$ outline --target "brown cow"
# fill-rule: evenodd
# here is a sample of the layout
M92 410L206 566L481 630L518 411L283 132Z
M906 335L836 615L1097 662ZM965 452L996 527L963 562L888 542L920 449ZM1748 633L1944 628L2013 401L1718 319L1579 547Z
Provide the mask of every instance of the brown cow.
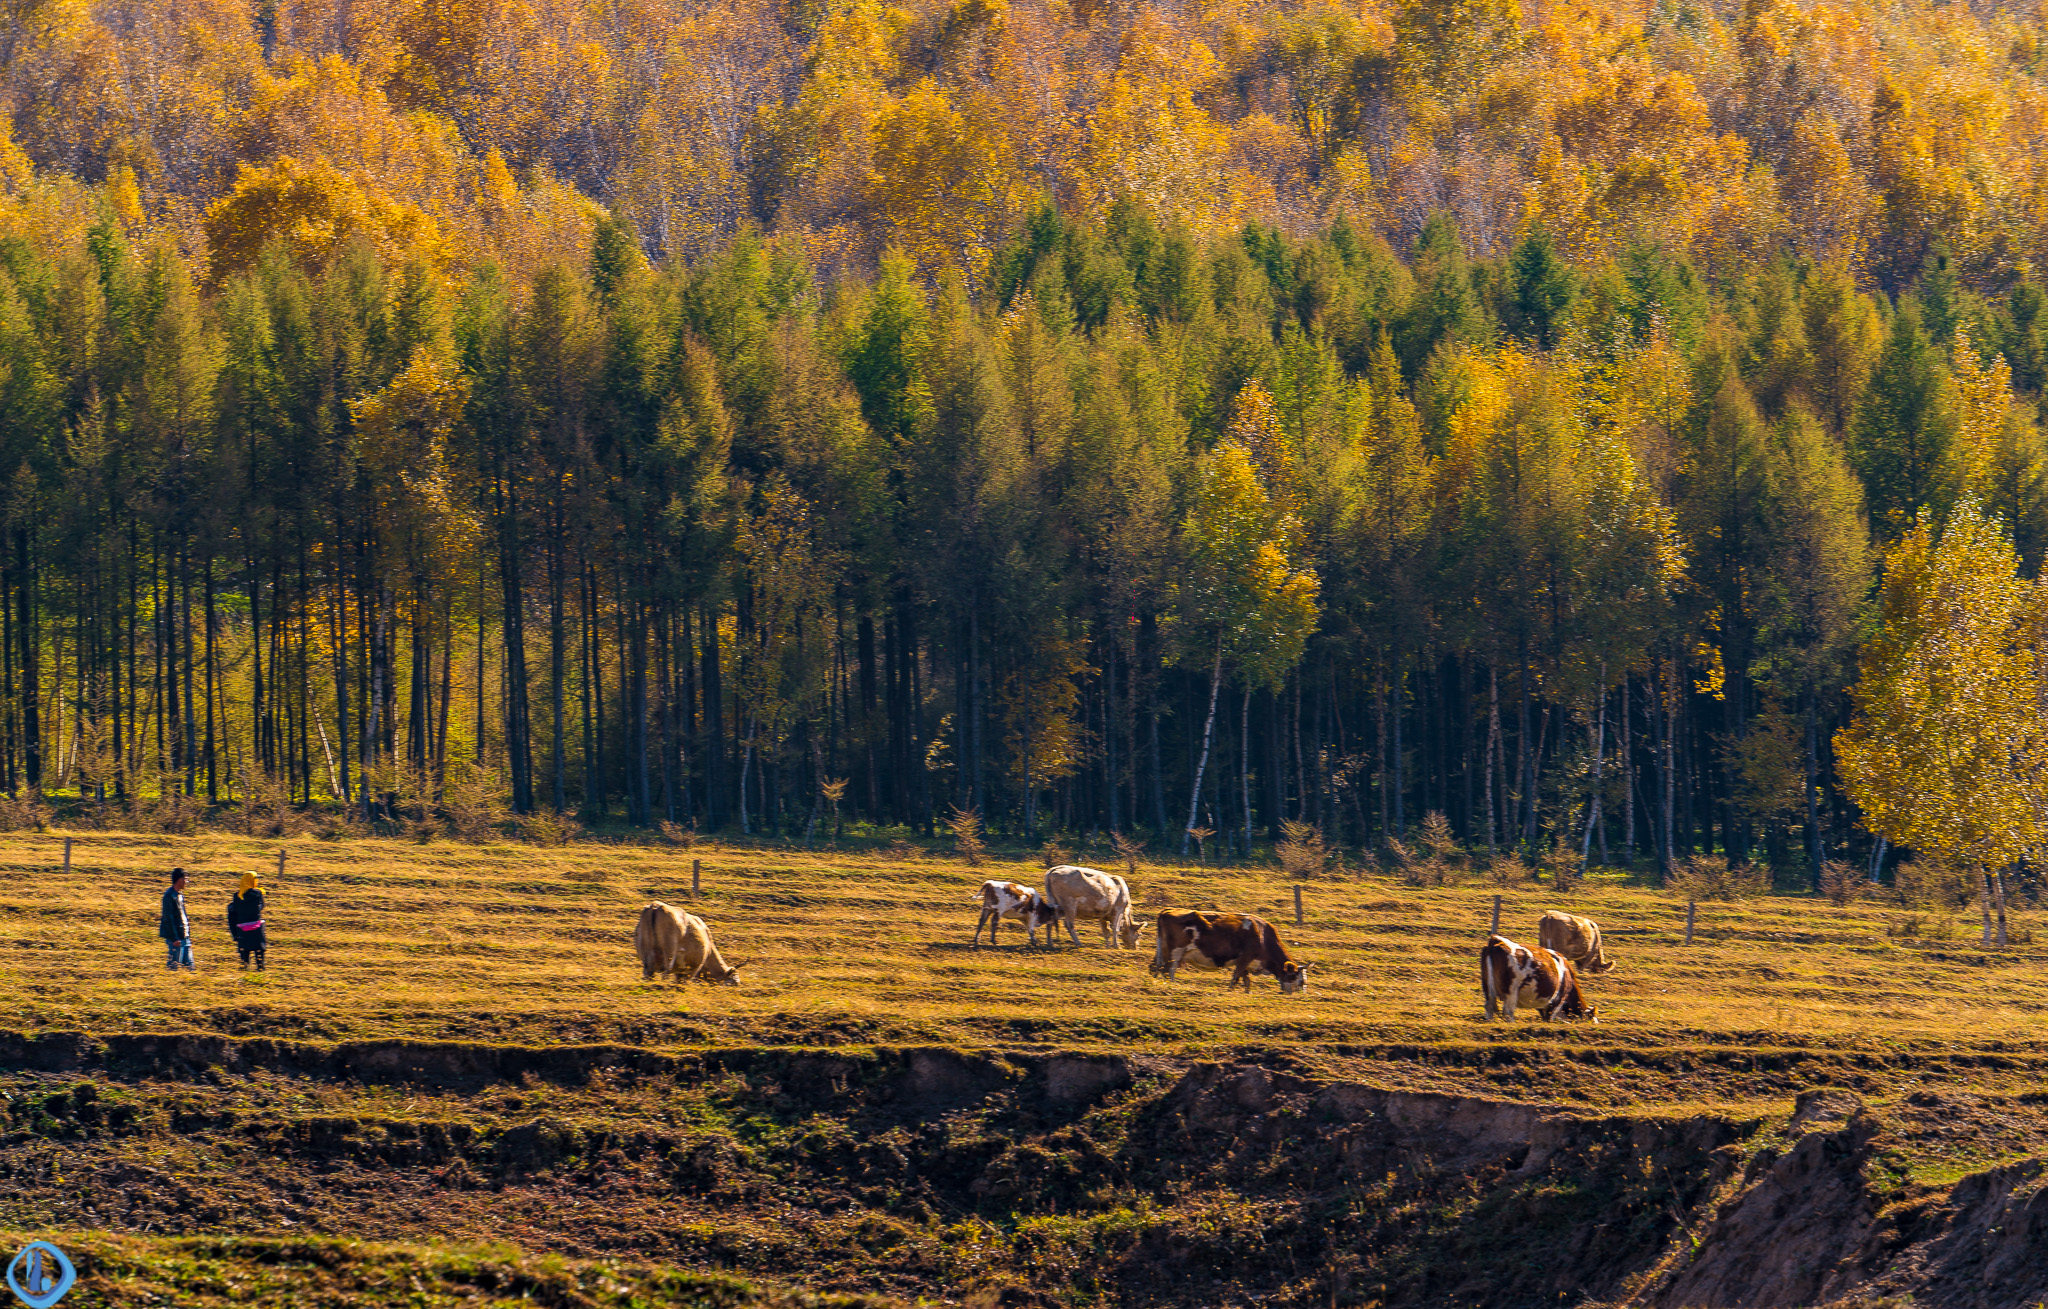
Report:
M1254 915L1210 913L1198 911L1161 911L1155 919L1156 953L1149 970L1172 979L1180 965L1214 968L1235 965L1230 988L1242 985L1248 993L1252 990L1250 976L1257 971L1275 976L1282 994L1305 990L1311 965L1294 962L1272 925Z
M1025 927L1029 944L1034 948L1038 945L1037 932L1041 927L1045 930L1047 947L1053 945L1053 930L1059 919L1059 911L1038 891L1015 882L992 880L982 883L979 901L983 909L975 931L973 945L978 946L983 927L987 926L992 946L996 943L1001 920L1013 917Z
M1487 1020L1492 1020L1498 1007L1508 1021L1513 1019L1518 1000L1537 1005L1542 1018L1547 1021L1561 1012L1571 1018L1586 1018L1598 1023L1596 1007L1585 1003L1571 961L1554 951L1541 947L1534 951L1497 934L1490 936L1482 951L1480 963L1481 981Z
M1612 970L1614 964L1604 956L1601 930L1598 924L1590 919L1554 910L1543 913L1539 921L1539 943L1542 948L1554 951L1572 961L1579 971L1598 974Z
M660 974L671 974L677 983L702 979L715 983L737 986L737 973L745 964L726 965L710 936L707 924L702 919L661 902L650 902L641 913L635 929L635 945L643 966L644 980L650 981Z

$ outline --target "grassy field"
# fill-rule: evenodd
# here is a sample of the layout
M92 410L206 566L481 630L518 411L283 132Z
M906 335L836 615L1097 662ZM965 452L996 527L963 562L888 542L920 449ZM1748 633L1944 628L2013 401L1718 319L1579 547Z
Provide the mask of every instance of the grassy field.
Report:
M46 1234L87 1256L78 1305L797 1305L813 1292L980 1306L1748 1303L1749 1237L1706 1238L1713 1213L1751 1183L1771 1213L1771 1159L1818 1132L1838 1180L1796 1194L1836 1198L1784 1230L1855 1236L1870 1212L1915 1215L1899 1249L1968 1227L2035 1259L2000 1205L2048 1162L2048 1044L2038 1024L2039 922L2022 910L2013 949L1980 949L1973 922L1921 921L1910 939L1893 907L1786 895L1701 905L1689 947L1683 901L1617 871L1560 896L1545 886L1415 885L1389 873L1305 881L1299 927L1290 883L1275 868L1140 864L1132 883L1142 914L1167 906L1258 911L1316 968L1306 994L1232 993L1219 973L1149 976L1150 954L1102 944L970 946L984 877L1039 882L1039 863L924 853L582 843L563 848L76 833L67 874L61 832L0 838L0 1196L0 1234ZM1529 942L1541 911L1560 906L1602 921L1617 969L1586 981L1601 1023L1484 1022L1475 966L1498 893L1504 932ZM729 961L747 960L740 987L643 983L630 940L639 906L657 897L702 913ZM270 970L240 972L224 924L224 905L242 869L261 869L270 892ZM170 866L186 867L200 970L169 975L154 930ZM1772 1256L1787 1266L1863 1266L1825 1244ZM1724 1278L1695 1300L1656 1298L1680 1274ZM1899 1256L1903 1290L1928 1284L1918 1253Z
M232 839L79 835L65 875L61 836L47 833L0 844L0 997L23 1028L134 1032L198 1030L336 1040L390 1038L629 1043L653 1047L864 1042L1149 1049L1198 1055L1252 1044L1339 1047L1544 1041L1569 1047L1659 1050L1751 1048L1873 1054L1984 1052L2027 1063L2048 1053L2037 1018L2043 950L2031 945L1987 952L1964 921L1942 942L1889 937L1886 907L1785 895L1700 907L1693 945L1684 944L1685 906L1668 894L1612 876L1560 896L1533 884L1503 891L1502 931L1533 944L1535 917L1554 906L1598 918L1619 967L1587 982L1600 1025L1485 1024L1474 974L1496 889L1479 883L1422 889L1385 875L1303 883L1305 923L1293 925L1292 886L1274 869L1140 864L1132 885L1141 913L1164 906L1253 911L1269 917L1315 970L1307 993L1283 998L1266 978L1246 997L1205 972L1168 982L1148 975L1149 938L1127 953L1084 930L1081 948L1028 949L1013 925L999 948L970 947L983 876L1039 882L1039 866L996 859L976 869L948 857L704 847L695 850L591 843L559 848L299 841L280 846ZM630 940L635 913L650 898L689 906L708 920L728 961L748 960L739 988L642 983ZM269 890L270 970L238 972L223 921L224 904L243 868L262 869ZM168 975L153 928L166 868L187 867L200 970ZM702 860L702 895L690 904L692 859Z

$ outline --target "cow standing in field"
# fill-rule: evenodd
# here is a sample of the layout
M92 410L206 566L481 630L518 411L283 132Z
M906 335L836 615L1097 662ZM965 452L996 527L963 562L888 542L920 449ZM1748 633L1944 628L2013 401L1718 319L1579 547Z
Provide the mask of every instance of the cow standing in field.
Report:
M1539 921L1539 946L1569 958L1577 971L1597 974L1609 971L1615 966L1603 954L1601 928L1591 919L1553 910L1544 913Z
M990 880L983 883L980 891L981 915L975 931L974 944L978 948L982 927L987 926L991 944L996 944L1000 923L1005 918L1015 919L1025 928L1030 945L1034 948L1038 946L1037 932L1041 927L1045 930L1047 946L1051 946L1053 929L1059 918L1058 912L1048 900L1037 891L1016 882Z
M1230 989L1241 985L1249 994L1252 974L1261 971L1275 977L1283 994L1305 991L1310 964L1294 962L1273 926L1256 915L1163 911L1155 918L1156 952L1149 970L1171 980L1180 966L1215 968L1234 966Z
M651 981L659 974L671 974L677 983L702 979L715 983L737 986L737 973L744 963L727 966L712 940L706 923L702 919L661 902L651 902L643 908L635 929L635 944L644 972L644 980Z
M1506 1020L1513 1020L1518 1001L1536 1005L1541 1016L1546 1022L1559 1014L1598 1022L1596 1008L1584 1001L1571 960L1552 950L1540 947L1534 951L1497 934L1490 936L1480 955L1481 981L1487 1020L1493 1019L1498 1008Z
M1124 949L1135 949L1141 928L1132 916L1130 892L1126 881L1120 876L1080 866L1061 865L1048 869L1045 882L1045 897L1054 907L1074 944L1080 945L1075 929L1077 920L1095 920L1100 924L1105 944Z

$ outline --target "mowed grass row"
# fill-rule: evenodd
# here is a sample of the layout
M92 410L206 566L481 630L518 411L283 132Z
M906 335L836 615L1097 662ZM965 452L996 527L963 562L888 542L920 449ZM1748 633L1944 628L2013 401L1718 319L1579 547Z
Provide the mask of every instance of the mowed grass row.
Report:
M859 1040L1204 1050L1240 1043L1550 1041L1663 1048L1722 1044L2048 1054L2039 1032L2041 948L1982 951L1968 922L1945 944L1898 943L1885 936L1885 908L1787 896L1700 907L1695 943L1683 944L1685 905L1666 893L1600 877L1564 896L1534 885L1505 890L1502 931L1533 945L1537 915L1554 906L1599 919L1618 968L1586 982L1600 1026L1543 1025L1525 1012L1512 1029L1483 1023L1476 964L1496 889L1478 884L1423 889L1381 876L1303 883L1306 923L1293 924L1292 885L1274 869L1140 865L1132 889L1142 915L1163 906L1251 911L1267 916L1314 971L1307 993L1284 997L1263 977L1249 996L1226 990L1224 974L1186 971L1173 983L1149 976L1150 933L1135 952L1111 949L1085 924L1080 949L1028 950L1011 924L999 949L969 947L985 876L1039 884L1043 868L998 859L973 869L954 859L700 846L693 851L590 843L561 848L188 838L79 834L65 875L60 834L0 837L0 1022L32 1030L171 1031L198 1029L313 1037L750 1044ZM691 908L707 919L728 962L748 961L739 988L643 983L630 938L638 908L652 898ZM223 915L241 870L261 870L270 895L270 971L238 972ZM172 864L188 868L199 973L168 975L155 931L159 897ZM703 860L703 894L690 902L691 860Z

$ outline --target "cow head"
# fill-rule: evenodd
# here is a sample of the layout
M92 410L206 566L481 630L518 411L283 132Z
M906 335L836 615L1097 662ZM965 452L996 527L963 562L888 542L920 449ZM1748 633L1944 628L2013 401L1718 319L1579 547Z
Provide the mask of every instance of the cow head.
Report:
M716 984L734 986L738 986L738 974L741 968L745 967L752 960L747 960L740 963L728 966L723 975L707 979Z
M1135 949L1142 934L1150 924L1148 920L1127 919L1119 931L1119 937L1122 947L1126 949Z
M1582 1019L1598 1024L1597 1007L1585 1001L1583 990L1578 986L1576 976L1572 975L1566 980L1566 991L1559 1009L1563 1016L1570 1019Z
M1308 979L1307 975L1313 965L1308 964L1296 964L1290 961L1284 964L1278 976L1279 988L1282 994L1300 992L1306 989Z

